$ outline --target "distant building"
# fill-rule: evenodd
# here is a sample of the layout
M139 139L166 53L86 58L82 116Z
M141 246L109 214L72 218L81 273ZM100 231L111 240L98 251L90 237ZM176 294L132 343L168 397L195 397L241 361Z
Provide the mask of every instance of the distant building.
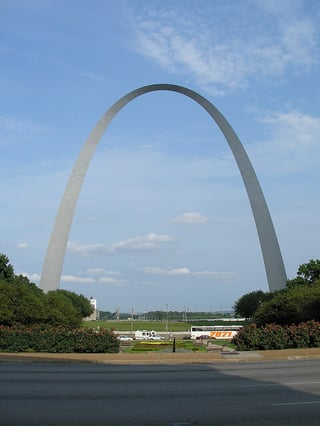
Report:
M86 322L87 321L97 320L98 313L97 308L97 300L90 297L90 303L91 305L94 309L93 313L88 317L85 318Z

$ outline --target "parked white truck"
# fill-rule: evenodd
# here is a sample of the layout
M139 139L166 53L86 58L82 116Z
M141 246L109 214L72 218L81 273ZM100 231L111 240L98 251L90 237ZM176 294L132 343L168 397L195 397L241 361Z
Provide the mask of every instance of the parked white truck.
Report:
M135 333L135 339L138 340L152 340L157 334L155 331L151 330L152 331L144 330L137 330Z

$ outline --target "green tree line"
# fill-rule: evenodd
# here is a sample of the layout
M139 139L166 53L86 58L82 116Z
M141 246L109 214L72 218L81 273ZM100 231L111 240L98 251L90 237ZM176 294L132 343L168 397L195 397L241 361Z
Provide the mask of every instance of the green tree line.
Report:
M320 321L320 260L311 260L307 263L300 265L295 278L287 281L285 289L272 293L259 290L246 294L236 301L234 306L235 314L242 317L251 318L252 322L260 326L273 323L283 325L297 324L313 320Z
M80 326L84 317L89 316L93 311L90 301L83 296L70 291L62 290L50 291L46 294L26 277L22 275L15 275L13 267L5 254L0 254L0 325L8 326L12 326L20 324L27 325L40 324L57 326L76 327Z

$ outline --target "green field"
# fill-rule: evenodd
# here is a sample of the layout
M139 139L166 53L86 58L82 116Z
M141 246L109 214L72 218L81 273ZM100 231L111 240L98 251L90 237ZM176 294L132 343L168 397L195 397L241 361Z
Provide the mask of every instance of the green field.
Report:
M122 347L122 350L126 352L142 352L159 351L172 352L173 348L173 342L171 341L152 342L146 341L137 341L132 343L129 347ZM177 340L175 343L175 347L177 352L182 351L204 352L208 351L205 345L198 345L196 346L194 342L189 340Z
M129 321L124 320L120 321L84 321L83 325L86 327L97 329L98 327L119 332L127 332L132 333L138 330L153 330L160 333L181 332L189 332L192 324L197 324L197 321L192 323L182 322L168 322L168 330L166 322L156 321ZM173 342L165 342L167 341L157 342L134 341L130 343L121 345L124 352L129 352L150 351L167 349L168 351L172 346ZM195 347L194 342L179 340L176 341L177 350L196 350L205 351L207 347L203 346ZM228 340L215 340L214 343L222 346L226 345L231 347L235 346Z
M141 352L160 351L169 352L173 351L173 341L133 341L127 343L121 344L121 348L122 352ZM198 343L198 345L195 341L180 339L175 339L175 347L177 352L183 352L187 351L198 352L207 352L207 345ZM234 349L237 347L229 340L216 340L213 344L221 346L227 346Z
M121 332L133 332L137 330L153 330L157 332L163 333L168 332L189 332L192 325L223 325L225 326L236 323L217 321L218 322L196 321L198 320L187 322L170 322L166 323L166 321L135 321L121 320L119 321L84 321L83 324L85 327L94 328L106 328L109 330L113 330ZM237 325L244 325L245 323L238 322Z
M91 328L106 328L109 330L133 332L137 330L153 330L159 332L186 332L190 331L191 325L187 323L183 322L168 322L168 329L166 322L156 321L93 321L84 321L83 326Z

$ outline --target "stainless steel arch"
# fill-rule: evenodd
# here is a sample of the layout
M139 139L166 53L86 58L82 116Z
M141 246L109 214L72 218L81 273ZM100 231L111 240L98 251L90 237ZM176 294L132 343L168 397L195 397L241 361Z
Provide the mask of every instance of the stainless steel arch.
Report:
M161 91L171 91L180 93L194 100L206 110L219 127L226 139L237 163L248 195L256 225L264 261L267 278L270 291L280 290L285 287L287 278L280 248L266 201L252 165L244 148L231 126L217 108L201 95L187 88L181 86L168 84L155 84L136 89L119 99L100 119L85 143L76 161L67 185L58 211L45 258L39 287L45 291L54 290L59 287L67 243L74 213L82 184L95 149L108 125L119 111L132 100L148 92Z

